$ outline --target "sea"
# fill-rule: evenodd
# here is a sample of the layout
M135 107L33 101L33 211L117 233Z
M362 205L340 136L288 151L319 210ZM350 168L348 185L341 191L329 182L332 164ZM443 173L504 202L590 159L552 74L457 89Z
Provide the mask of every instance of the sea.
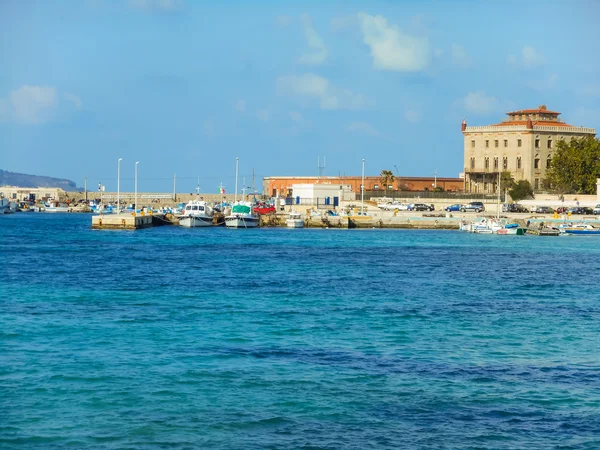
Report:
M0 216L0 449L479 449L600 449L600 239L590 236L547 237L477 235L446 230L234 229L186 229L166 226L134 231L91 230L90 214L22 213Z

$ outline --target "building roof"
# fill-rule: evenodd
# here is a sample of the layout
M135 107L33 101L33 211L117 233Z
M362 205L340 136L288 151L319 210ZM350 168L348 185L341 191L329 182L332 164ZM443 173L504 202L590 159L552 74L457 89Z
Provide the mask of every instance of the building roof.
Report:
M568 127L572 127L574 126L566 123L554 120L542 120L540 121L531 121L532 126L547 126ZM507 126L520 125L527 126L528 122L527 120L523 120L513 121L508 120L503 122L491 125L492 126Z
M548 110L547 110L545 105L541 105L536 109L529 109L519 110L505 113L508 115L517 114L540 114L557 115L557 116L561 114L562 113L554 111Z

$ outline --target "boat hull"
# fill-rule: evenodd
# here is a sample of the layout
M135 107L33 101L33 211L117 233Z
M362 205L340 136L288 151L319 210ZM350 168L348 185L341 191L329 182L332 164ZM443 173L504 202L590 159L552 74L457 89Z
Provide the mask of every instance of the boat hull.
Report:
M184 216L179 218L179 225L186 228L209 227L213 225L213 217L200 217L188 216Z
M575 229L566 229L563 231L567 234L578 235L599 235L600 237L600 230L595 230Z
M287 227L290 228L303 228L304 226L304 221L301 219L287 219L286 222Z
M235 214L237 215L232 215L225 217L225 226L232 228L249 228L258 227L259 223L259 218L253 215L249 215Z

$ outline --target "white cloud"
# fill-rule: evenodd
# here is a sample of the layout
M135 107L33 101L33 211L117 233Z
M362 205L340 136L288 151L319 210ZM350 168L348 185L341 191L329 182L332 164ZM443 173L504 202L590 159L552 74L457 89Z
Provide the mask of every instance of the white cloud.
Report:
M269 121L270 117L270 114L268 110L264 109L258 109L256 112L256 117L260 120L264 122L265 122Z
M421 118L421 114L417 111L411 110L406 110L404 114L405 119L410 122L413 123L417 123L419 122Z
M289 16L285 15L281 15L276 18L276 25L282 28L287 28L292 22L292 18Z
M452 63L458 67L467 68L471 66L471 61L464 47L460 45L456 44L451 44L451 53Z
M355 110L364 108L369 104L364 95L354 93L350 90L336 87L329 82L326 78L310 73L302 75L292 75L279 77L276 81L277 89L280 94L302 97L317 100L321 109L328 110L333 110L344 109Z
M507 64L525 69L534 69L543 66L545 62L545 57L540 53L532 46L526 46L522 48L520 56L510 55L507 58Z
M559 77L556 73L552 73L540 80L532 80L529 84L532 89L539 90L551 90L556 88L558 84Z
M290 111L288 114L291 120L295 122L299 122L303 121L303 117L302 114L296 111Z
M358 17L363 35L363 41L370 47L373 60L373 64L376 69L405 72L414 72L423 70L428 66L431 52L427 39L408 35L404 33L395 25L389 25L387 19L382 16L372 16L365 13L359 13Z
M310 50L302 55L299 59L299 63L310 65L318 65L323 63L327 59L328 51L321 36L316 31L312 25L311 17L305 13L302 17L302 20L304 31L308 46Z
M350 133L357 134L366 135L370 136L377 137L381 136L381 133L370 124L366 122L353 122L346 125L344 128L345 131Z
M82 102L80 98L76 95L68 92L63 95L66 100L70 102L74 105L76 109L81 109L82 107Z
M214 122L211 120L205 120L203 123L203 131L205 135L210 136L214 134L214 128L215 130Z
M25 85L20 88L11 92L8 97L4 99L0 99L0 120L7 121L13 120L19 123L28 124L38 124L43 123L49 120L58 104L58 100L56 88L45 86L33 86Z
M246 101L242 99L237 101L234 107L237 112L244 113L246 110Z
M462 100L465 109L469 112L482 115L488 114L495 110L497 106L497 98L488 96L482 91L468 93Z

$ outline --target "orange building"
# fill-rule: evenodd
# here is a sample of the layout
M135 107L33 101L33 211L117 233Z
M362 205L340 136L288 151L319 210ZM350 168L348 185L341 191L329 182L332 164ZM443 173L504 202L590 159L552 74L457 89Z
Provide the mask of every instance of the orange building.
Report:
M349 185L352 191L360 194L361 176L347 176L343 177L325 176L320 177L300 176L273 176L263 178L263 192L267 195L274 196L287 197L292 195L292 185L297 184L336 184ZM463 191L464 187L464 178L426 177L396 177L393 183L393 187L388 190L396 191L400 190L407 191L428 191L433 190L435 186L446 191ZM381 191L383 196L386 189L382 184L380 176L365 176L365 191Z

